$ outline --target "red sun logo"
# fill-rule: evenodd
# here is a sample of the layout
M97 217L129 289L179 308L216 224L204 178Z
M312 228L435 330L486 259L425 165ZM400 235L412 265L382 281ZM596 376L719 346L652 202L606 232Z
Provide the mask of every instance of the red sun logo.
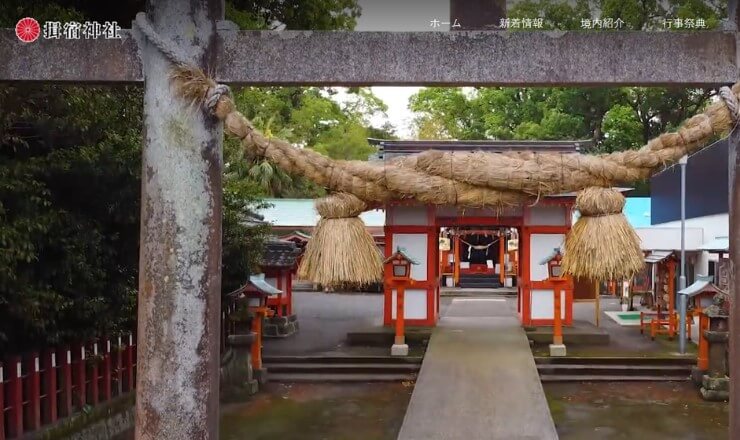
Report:
M33 18L27 17L19 20L15 27L15 31L17 36L22 42L29 43L34 41L38 39L40 35L40 26L37 20Z

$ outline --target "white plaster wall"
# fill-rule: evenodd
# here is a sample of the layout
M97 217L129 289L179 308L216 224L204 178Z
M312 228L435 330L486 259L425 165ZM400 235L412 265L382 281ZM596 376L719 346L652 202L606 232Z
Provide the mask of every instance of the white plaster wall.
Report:
M541 281L547 279L548 275L547 264L539 264L543 259L552 253L554 248L562 247L565 236L564 234L532 234L530 238L530 271L531 281Z
M552 289L533 289L531 292L531 315L532 319L554 319L554 294ZM561 293L561 315L562 319L565 319L565 292L561 290L560 295Z
M566 221L570 221L570 216L566 216L566 206L535 206L530 208L529 209L529 215L526 224L531 225L563 226L567 225Z
M724 236L729 236L729 215L725 213L723 214L719 214L701 217L686 219L686 228L702 228L704 233L704 239L706 243L717 237ZM673 227L680 228L681 220L653 225L655 227Z
M429 224L427 210L426 206L393 206L387 210L387 218L386 225L406 225L425 226Z
M392 241L393 251L400 247L410 257L420 264L411 265L411 277L418 281L427 281L427 267L429 263L427 260L427 248L428 241L427 234L421 233L416 233L400 234L393 234Z
M404 311L405 319L427 319L427 291L424 289L406 289L404 295ZM393 288L392 295L392 319L396 318L397 291Z
M635 229L641 241L641 249L646 250L680 250L680 238L681 234L680 227L675 227L653 226L654 227L638 228ZM697 250L705 240L703 230L699 228L687 226L685 230L685 246L687 250Z
M701 244L705 244L713 240L718 237L729 236L729 215L726 213L694 218L685 220L686 232L686 247L689 248L688 245L689 228L700 228L702 232ZM708 252L702 252L698 255L694 265L694 273L703 275L708 274L708 267L709 261L714 261L717 259ZM681 222L680 220L654 225L652 227L660 227L679 228L679 248L680 246L680 228Z

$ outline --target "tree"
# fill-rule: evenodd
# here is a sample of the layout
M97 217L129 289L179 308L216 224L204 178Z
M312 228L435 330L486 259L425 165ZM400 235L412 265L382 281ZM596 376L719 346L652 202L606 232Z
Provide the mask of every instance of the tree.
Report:
M29 84L8 85L0 85L0 352L16 351L131 329L135 318L138 260L142 111L142 89L136 86L116 87L77 87ZM251 223L264 191L249 174L251 165L245 161L240 147L233 139L224 144L225 165L223 211L223 288L226 293L244 283L249 272L256 272L267 227ZM325 29L352 27L360 9L354 0L319 0L299 9L297 1L239 1L227 3L227 17L245 27L262 28L280 23L281 27ZM0 26L13 27L19 17L31 16L41 21L117 21L125 28L145 6L144 1L102 2L87 0L7 0L0 5ZM305 96L320 96L318 89L282 88L250 88L252 95L237 96L237 104L254 109L266 124L272 117L282 129L291 129L293 108L300 108ZM312 142L320 138L334 150L325 129L310 131ZM333 117L342 110L321 105ZM301 121L308 128L311 111ZM295 185L300 191L309 192L307 188Z
M0 88L0 125L3 129L0 138L0 314L0 347L20 348L94 336L129 328L134 319L138 247L141 102L141 89L132 87L115 89L20 85Z
M339 92L331 88L299 87L245 87L234 92L235 101L238 109L267 135L285 139L300 148L312 148L334 159L353 160L366 160L375 150L366 140L370 137L393 137L392 125L374 129L371 124L371 117L385 113L387 106L367 88L350 88L339 97ZM276 197L314 197L324 195L324 189L301 177L290 176L269 162L259 158L246 158L250 162L249 177L261 185L265 195Z
M411 98L410 107L416 114L416 130L419 137L434 135L443 138L472 139L590 139L594 143L593 151L613 151L640 147L650 139L667 130L677 127L683 120L702 109L715 93L710 89L644 88L488 88L424 88ZM700 1L696 0L672 0L664 2L628 0L602 0L598 3L581 0L566 2L551 0L523 0L513 5L507 12L510 18L544 18L543 27L547 29L581 29L581 20L603 17L621 18L626 24L624 29L654 30L663 28L665 19L704 17L708 28L714 27L726 12L727 0ZM619 32L615 29L602 32Z

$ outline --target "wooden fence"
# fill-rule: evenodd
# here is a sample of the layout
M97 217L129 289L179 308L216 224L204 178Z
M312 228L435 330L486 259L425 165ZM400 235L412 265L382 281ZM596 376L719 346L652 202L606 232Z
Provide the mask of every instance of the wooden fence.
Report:
M19 355L5 356L0 359L0 440L14 439L54 424L59 420L82 411L86 407L103 403L134 390L136 382L136 337L132 333L115 337L102 338L83 344L78 344ZM221 353L225 352L227 337L235 332L235 324L229 317L237 309L234 299L230 297L222 307L220 339Z

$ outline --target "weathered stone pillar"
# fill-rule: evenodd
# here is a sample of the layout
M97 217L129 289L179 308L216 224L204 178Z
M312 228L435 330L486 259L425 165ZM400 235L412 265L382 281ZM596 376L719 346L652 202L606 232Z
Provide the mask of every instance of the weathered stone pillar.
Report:
M705 400L716 401L725 401L729 399L730 381L728 375L729 371L728 358L729 324L729 296L723 293L715 294L713 305L707 308L704 312L709 320L709 329L703 332L709 344L709 365L707 373L702 379L701 394Z
M145 78L144 113L145 128L143 149L138 322L138 357L135 437L144 440L217 439L219 430L219 326L221 295L222 142L223 134L221 124L202 109L176 95L170 81L172 63L143 36L138 35ZM217 48L216 23L224 17L224 0L148 0L147 15L155 31L206 72L215 71Z

